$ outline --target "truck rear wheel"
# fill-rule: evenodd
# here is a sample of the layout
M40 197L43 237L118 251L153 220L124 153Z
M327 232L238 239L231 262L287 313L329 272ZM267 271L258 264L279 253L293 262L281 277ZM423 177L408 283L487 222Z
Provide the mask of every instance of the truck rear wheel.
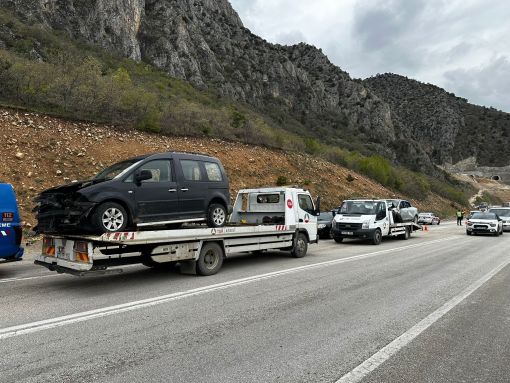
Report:
M210 242L203 245L201 250L200 255L196 263L196 270L197 274L204 276L208 276L216 274L220 270L222 266L224 257L224 253L222 248L219 244L214 242Z
M380 229L376 229L373 234L371 241L373 245L378 245L381 243L382 239L382 234Z
M291 252L292 257L297 258L301 258L305 256L307 252L307 249L308 245L306 236L302 233L298 233L296 238L295 241L294 246Z
M403 240L407 240L409 239L411 235L410 230L410 228L406 227L405 226L405 230L404 234L400 235L399 238Z

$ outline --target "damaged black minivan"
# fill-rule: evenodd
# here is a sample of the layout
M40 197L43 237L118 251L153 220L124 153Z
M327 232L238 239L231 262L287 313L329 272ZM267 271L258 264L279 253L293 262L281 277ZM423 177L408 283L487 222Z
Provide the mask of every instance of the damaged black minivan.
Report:
M36 201L37 205L35 209L38 219L37 232L46 234L66 232L92 232L96 233L121 232L155 226L165 226L171 228L177 228L184 223L195 222L205 222L211 227L223 227L227 221L227 215L231 210L228 179L220 161L213 157L188 153L171 152L141 156L126 160L113 165L102 171L90 180L70 184L50 189L41 193Z

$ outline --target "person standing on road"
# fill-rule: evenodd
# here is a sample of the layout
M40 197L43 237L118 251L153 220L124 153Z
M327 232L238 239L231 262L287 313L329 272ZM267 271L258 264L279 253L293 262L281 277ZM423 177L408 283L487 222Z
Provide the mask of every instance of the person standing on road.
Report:
M457 226L462 225L463 214L461 210L459 209L458 209L456 214L457 220Z

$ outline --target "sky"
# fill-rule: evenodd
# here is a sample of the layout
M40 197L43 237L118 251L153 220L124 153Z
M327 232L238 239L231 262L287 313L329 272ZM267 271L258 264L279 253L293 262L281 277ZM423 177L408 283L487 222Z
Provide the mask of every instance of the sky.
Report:
M437 85L475 104L494 107L510 113L510 1L502 0L230 0L247 28L270 42L288 45L305 42L322 49L331 61L356 78L364 78L387 72L400 74L423 82Z

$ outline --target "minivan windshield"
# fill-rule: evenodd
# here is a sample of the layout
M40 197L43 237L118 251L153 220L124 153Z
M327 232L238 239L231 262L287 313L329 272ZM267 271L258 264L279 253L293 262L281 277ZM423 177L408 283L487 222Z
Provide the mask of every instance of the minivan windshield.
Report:
M345 201L342 205L339 212L341 214L353 214L368 215L372 215L377 213L377 207L380 202L370 201Z
M136 160L132 159L134 160L128 160L121 162L115 164L103 170L96 175L93 179L98 180L103 179L110 180L114 178L123 172L131 166L136 163L140 160Z
M500 217L510 217L510 209L490 209L490 213L492 213L496 214Z

